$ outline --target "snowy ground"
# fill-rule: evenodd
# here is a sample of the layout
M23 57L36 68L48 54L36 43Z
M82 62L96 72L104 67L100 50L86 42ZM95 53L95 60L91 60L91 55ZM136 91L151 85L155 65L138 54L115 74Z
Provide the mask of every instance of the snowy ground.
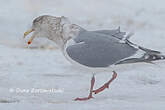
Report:
M164 0L154 1L156 0L102 0L98 1L94 0L46 0L48 1L40 0L1 0L0 3L0 56L0 110L74 110L97 110L95 109L104 110L165 110L165 61L157 62L157 65L147 64L139 64L139 66L132 67L131 65L123 71L118 71L118 78L114 81L109 90L107 90L100 94L94 96L95 98L91 100L82 102L76 102L72 100L79 96L87 96L90 82L91 74L87 74L86 71L80 70L71 65L62 55L53 43L45 39L36 39L31 46L31 48L27 48L22 38L23 33L31 24L33 18L43 14L50 14L56 16L67 16L74 22L89 30L102 29L111 29L116 28L120 25L122 30L130 32L135 32L135 35L130 39L135 43L139 44L145 47L161 51L165 54L165 25L164 21L165 17L165 13ZM111 72L107 73L103 73L96 75L96 82L95 89L111 78ZM44 93L37 93L37 89L48 90L55 90L53 91L48 91ZM32 92L33 88L36 93Z

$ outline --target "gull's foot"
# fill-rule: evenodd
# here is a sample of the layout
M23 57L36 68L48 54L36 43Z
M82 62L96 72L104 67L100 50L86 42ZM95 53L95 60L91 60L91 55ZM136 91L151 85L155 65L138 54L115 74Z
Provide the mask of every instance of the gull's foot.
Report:
M94 97L90 96L88 97L83 98L79 98L73 99L76 101L85 101L90 99Z
M113 75L111 79L106 83L98 89L91 91L94 92L95 94L99 94L98 93L103 91L104 89L109 88L110 83L117 77L117 73L114 71L113 70Z
M91 80L91 84L89 96L84 98L79 98L73 99L76 101L83 101L88 100L92 98L93 98L92 93L95 81L95 77L93 76Z

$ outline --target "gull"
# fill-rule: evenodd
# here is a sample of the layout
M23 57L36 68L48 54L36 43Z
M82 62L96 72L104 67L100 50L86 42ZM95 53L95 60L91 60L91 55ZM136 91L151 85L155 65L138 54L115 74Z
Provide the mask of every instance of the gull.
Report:
M85 69L90 69L94 71L98 69L102 69L105 70L109 68L113 68L114 66L128 64L132 63L132 64L140 62L151 63L157 60L161 60L165 59L165 56L161 54L161 52L145 48L129 41L129 39L132 35L130 32L127 36L125 32L120 32L120 28L112 30L105 30L89 31L77 25L72 23L65 17L64 16L60 17L56 17L48 15L44 15L38 17L34 19L32 25L30 29L24 33L24 39L29 33L33 32L32 36L28 41L28 45L30 45L35 37L45 37L54 42L55 42L60 49L67 60L70 61L73 65L77 65ZM88 96L83 98L79 98L79 97L74 100L78 101L77 100L81 101L86 100L93 98L93 93L97 94L103 91L104 89L109 88L109 86L113 80L117 77L117 73L113 69L113 74L111 79L98 89L94 90L95 77L93 73L93 75L91 79L91 84L90 91Z

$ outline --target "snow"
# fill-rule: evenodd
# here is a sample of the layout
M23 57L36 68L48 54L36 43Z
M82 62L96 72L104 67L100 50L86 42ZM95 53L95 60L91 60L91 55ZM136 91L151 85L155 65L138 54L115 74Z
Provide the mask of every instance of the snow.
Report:
M135 32L135 35L131 37L131 41L144 47L157 50L163 52L165 55L165 24L164 26L165 12L164 1L162 0L157 1L153 0L103 0L99 1L93 0L46 0L48 1L40 0L7 0L3 1L1 0L0 3L1 10L0 11L0 68L0 110L74 110L97 110L95 109L104 110L164 110L165 106L165 73L164 75L165 67L165 62L163 61L156 62L156 64L141 64L125 66L123 71L117 71L118 77L112 84L109 89L105 90L104 92L94 96L94 98L88 101L79 102L77 101L73 101L74 98L79 97L87 96L89 90L90 82L92 74L84 70L80 70L69 63L64 57L60 51L53 42L43 38L36 38L29 49L22 38L23 36L23 32L29 28L33 19L39 15L48 14L56 16L67 16L75 23L89 30L108 29L112 29L121 26L121 29L128 32ZM103 72L96 75L96 83L95 88L97 88L110 79L112 74L109 72ZM39 92L37 92L38 89L43 89ZM33 93L32 89L37 91ZM42 90L51 90L44 92Z

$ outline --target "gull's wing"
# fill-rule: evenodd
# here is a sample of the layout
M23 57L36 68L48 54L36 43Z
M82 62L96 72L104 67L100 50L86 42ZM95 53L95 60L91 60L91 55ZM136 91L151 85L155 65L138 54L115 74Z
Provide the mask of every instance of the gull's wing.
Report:
M137 50L137 49L130 45L125 43L120 43L118 38L112 37L108 37L111 35L106 35L98 33L86 31L82 31L74 40L76 43L67 47L66 48L66 52L71 59L83 65L90 67L107 67L118 62L135 54Z
M93 32L102 34L109 35L111 37L115 37L121 40L125 37L126 33L127 32L121 32L120 30L120 26L118 29L110 30L103 30L91 31Z

